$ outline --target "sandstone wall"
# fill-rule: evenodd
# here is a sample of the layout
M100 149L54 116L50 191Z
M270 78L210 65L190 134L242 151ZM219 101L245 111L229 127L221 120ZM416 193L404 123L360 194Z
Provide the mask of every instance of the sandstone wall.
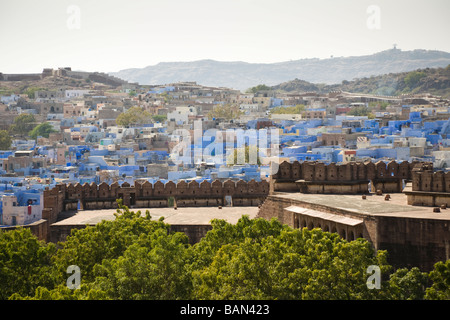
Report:
M257 206L262 204L269 191L269 183L265 181L257 182L253 180L248 182L240 180L236 182L229 180L223 182L216 180L211 183L207 181L200 182L192 181L188 183L181 181L176 184L171 181L164 184L160 180L153 184L147 181L143 183L137 182L132 186L127 183L120 185L116 182L110 185L103 183L98 185L94 183L76 184L60 184L50 190L46 190L44 194L44 209L53 223L60 212L74 210L79 206L84 210L89 210L117 208L117 199L122 199L125 206L132 207L162 207L175 206L179 207L188 206L224 206L228 205L237 206Z
M365 193L367 188L360 187L362 183L372 183L372 192L379 190L392 193L397 192L402 192L403 184L403 180L411 181L413 177L412 171L417 168L421 168L432 169L432 164L423 162L414 162L410 163L406 161L399 163L392 161L387 163L380 161L376 163L370 162L363 163L353 162L343 164L339 164L332 163L327 165L323 163L306 161L301 163L297 161L290 163L285 161L280 164L277 173L271 176L272 190L285 192L294 191L299 192L299 187L294 181L299 181L311 187L305 188L305 192L322 193ZM341 184L341 188L337 187Z

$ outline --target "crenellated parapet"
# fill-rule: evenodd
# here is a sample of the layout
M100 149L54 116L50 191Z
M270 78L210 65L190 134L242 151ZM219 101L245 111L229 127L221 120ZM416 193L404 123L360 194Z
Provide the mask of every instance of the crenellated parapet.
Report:
M404 191L407 196L407 200L410 205L443 207L446 208L450 206L450 172L439 171L435 172L427 168L415 168L412 173L412 186L411 190Z
M200 183L194 180L189 182L181 181L177 183L170 181L164 183L158 180L153 184L147 181L143 182L136 181L133 186L126 182L120 184L116 182L110 185L104 182L98 185L94 183L74 184L59 184L44 194L44 208L54 206L53 212L59 212L78 209L91 210L113 208L117 208L117 199L122 199L123 204L130 207L138 207L143 208L176 206L223 206L227 205L240 206L256 206L262 204L269 191L269 184L266 180L258 182L253 180L248 182L241 180L236 182L231 180L222 182L218 180L211 182L205 180ZM58 208L54 204L56 195L59 195Z
M417 171L413 173L412 186L412 191L438 192L445 192L450 193L450 172L446 172L440 171L434 172L431 170L426 170L424 171Z
M285 161L280 164L278 172L271 176L271 191L299 191L307 193L365 193L369 192L369 183L374 190L380 190L383 192L402 192L403 180L411 181L413 169L418 168L423 168L432 169L432 164L427 162L411 162L404 161L400 163L393 161L387 163L380 161L375 163L371 162L359 163L361 162L352 162L341 164L332 163L327 165L323 163L306 161L302 162L295 161L291 163Z
M412 180L412 169L418 166L422 168L423 164L432 169L432 164L427 162L411 162L404 161L400 163L393 161L387 163L380 161L375 163L371 162L359 163L361 162L352 162L341 164L332 163L328 165L320 162L313 162L307 161L303 162L293 161L292 163L285 161L280 164L277 172L272 177L278 180L294 180L303 179L313 181L348 181L357 179L360 180L367 180L393 178L398 178Z

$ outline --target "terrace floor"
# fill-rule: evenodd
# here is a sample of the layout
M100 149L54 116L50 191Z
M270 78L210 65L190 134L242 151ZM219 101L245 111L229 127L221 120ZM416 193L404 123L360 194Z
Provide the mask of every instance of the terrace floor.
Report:
M255 218L259 210L259 207L223 207L220 209L217 207L178 207L176 211L174 208L132 208L131 211L141 211L143 216L148 209L153 220L157 220L161 217L164 217L164 222L173 225L209 225L212 219L223 219L230 223L234 224L244 215L248 215L250 219ZM94 225L103 220L115 220L116 209L103 209L101 210L89 210L73 212L71 216L52 224L56 226L67 225Z

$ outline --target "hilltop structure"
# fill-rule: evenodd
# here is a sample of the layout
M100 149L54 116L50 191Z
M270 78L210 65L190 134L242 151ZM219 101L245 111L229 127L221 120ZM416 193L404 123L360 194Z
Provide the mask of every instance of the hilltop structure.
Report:
M47 77L54 76L60 77L65 76L76 79L85 79L117 87L129 83L124 80L108 74L99 72L92 72L74 71L69 67L65 67L63 68L54 69L50 68L44 68L42 73L21 74L6 74L0 73L0 81L28 81L39 80L43 79Z

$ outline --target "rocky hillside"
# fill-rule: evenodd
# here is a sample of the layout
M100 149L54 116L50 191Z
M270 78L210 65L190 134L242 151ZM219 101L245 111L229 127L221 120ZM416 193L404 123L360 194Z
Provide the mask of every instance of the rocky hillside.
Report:
M352 57L337 57L326 59L304 59L277 63L263 64L240 62L223 62L211 60L203 60L191 62L165 62L139 69L127 69L117 72L111 72L110 74L131 82L151 85L172 83L182 81L195 81L201 85L212 86L221 86L244 90L259 84L264 84L272 86L294 79L301 79L310 83L339 84L345 80L350 81L354 79L375 76L385 74L411 71L416 69L445 67L450 64L450 53L439 51L418 50L410 51L404 51L397 49L391 49L371 55Z
M50 76L37 80L8 81L0 81L0 95L21 94L27 94L31 97L34 97L34 91L39 90L52 90L59 89L57 90L78 89L82 90L97 89L112 89L116 87L107 84L88 79L78 79L66 76ZM100 81L104 81L103 79L99 79Z
M383 95L397 95L409 93L429 93L447 98L450 98L450 64L444 68L432 68L418 69L414 71L397 73L392 73L376 76L362 78L351 81L344 80L339 84L332 85L316 84L297 79L279 84L272 87L274 90L303 92L308 91L315 91L325 93L336 90L358 93L365 93Z

